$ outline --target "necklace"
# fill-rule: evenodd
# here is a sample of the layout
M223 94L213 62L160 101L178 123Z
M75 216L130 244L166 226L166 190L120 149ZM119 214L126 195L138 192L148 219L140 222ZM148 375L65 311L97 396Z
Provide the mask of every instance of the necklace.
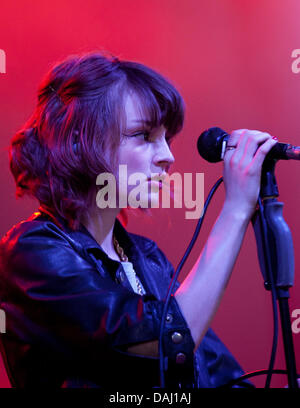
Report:
M119 257L122 262L128 262L128 258L125 254L123 248L121 247L120 246L114 235L113 237L113 241L114 247Z
M123 248L120 246L115 236L113 236L113 241L114 247L122 263L123 262L128 262L128 258L124 252ZM135 278L137 286L138 293L141 295L143 295L144 291L138 278L135 272Z

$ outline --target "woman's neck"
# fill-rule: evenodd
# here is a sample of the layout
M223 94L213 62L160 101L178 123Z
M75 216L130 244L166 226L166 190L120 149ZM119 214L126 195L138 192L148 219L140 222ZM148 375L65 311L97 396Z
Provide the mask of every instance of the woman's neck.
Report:
M119 261L119 257L115 250L113 242L113 232L116 218L119 212L119 209L101 209L97 208L89 212L89 216L87 216L81 221L82 223L98 243L106 254L112 259Z

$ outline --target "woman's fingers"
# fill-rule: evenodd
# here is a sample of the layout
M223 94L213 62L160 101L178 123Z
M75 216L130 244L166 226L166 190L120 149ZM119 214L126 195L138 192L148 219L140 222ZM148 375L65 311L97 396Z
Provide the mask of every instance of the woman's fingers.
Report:
M226 202L234 211L238 211L246 215L252 214L255 208L260 189L261 171L262 164L267 154L276 143L270 134L254 130L240 129L233 132L230 137L227 146L235 146L235 148L226 151L224 158L224 170L223 174L226 193Z
M231 132L227 145L228 146L237 146L242 134L246 131L248 130L246 129L238 129Z
M273 138L269 139L258 148L253 159L253 164L254 166L261 167L266 156L272 148L277 142L277 140Z
M265 156L268 152L273 146L276 142L269 133L257 131L257 130L240 129L233 132L232 133L226 146L236 146L236 149L228 149L224 157L228 160L232 158L231 162L232 161L237 164L238 162L240 167L247 167L251 162L259 149L259 153L257 157L256 164L262 163ZM262 146L268 141L270 141L264 148L260 149L260 146Z
M257 150L259 146L268 140L273 138L270 134L254 130L252 131L244 131L238 143L238 149L236 150L236 154L238 158L243 160L245 166L249 164Z

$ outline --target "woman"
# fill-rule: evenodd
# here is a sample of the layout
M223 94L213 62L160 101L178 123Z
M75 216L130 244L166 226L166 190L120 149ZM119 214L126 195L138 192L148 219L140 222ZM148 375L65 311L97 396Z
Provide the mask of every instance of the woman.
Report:
M162 76L141 64L123 61L96 52L78 56L72 56L52 68L40 85L37 106L32 116L12 140L10 151L10 167L16 182L18 198L27 193L37 198L41 206L30 218L14 226L2 239L0 249L1 269L0 306L6 313L7 329L2 338L2 353L12 385L16 387L56 387L159 386L158 343L159 329L164 301L174 269L154 242L144 237L127 232L117 217L121 215L122 191L116 190L118 205L100 209L97 198L101 188L96 184L97 176L107 172L121 181L124 176L118 169L126 167L128 177L137 172L144 174L147 187L158 186L151 178L152 174L165 175L174 161L170 148L171 139L182 129L184 112L182 98L174 87ZM268 133L239 129L231 134L224 160L224 180L226 191L224 206L194 267L172 295L164 328L163 345L167 363L166 384L183 387L218 387L243 373L237 362L209 327L230 276L259 193L261 167L266 154L276 142ZM141 193L142 202L153 202L158 196L157 190L148 188Z

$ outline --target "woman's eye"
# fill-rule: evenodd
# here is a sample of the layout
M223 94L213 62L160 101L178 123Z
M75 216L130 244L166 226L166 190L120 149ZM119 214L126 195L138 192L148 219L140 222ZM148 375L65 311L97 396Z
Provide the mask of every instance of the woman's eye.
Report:
M142 137L145 141L149 141L150 137L150 132L144 131L146 132L141 132L134 135L134 136L138 137Z
M150 132L146 131L141 131L143 132L140 132L130 135L125 134L126 137L136 137L141 138L146 141L149 141L150 137Z

